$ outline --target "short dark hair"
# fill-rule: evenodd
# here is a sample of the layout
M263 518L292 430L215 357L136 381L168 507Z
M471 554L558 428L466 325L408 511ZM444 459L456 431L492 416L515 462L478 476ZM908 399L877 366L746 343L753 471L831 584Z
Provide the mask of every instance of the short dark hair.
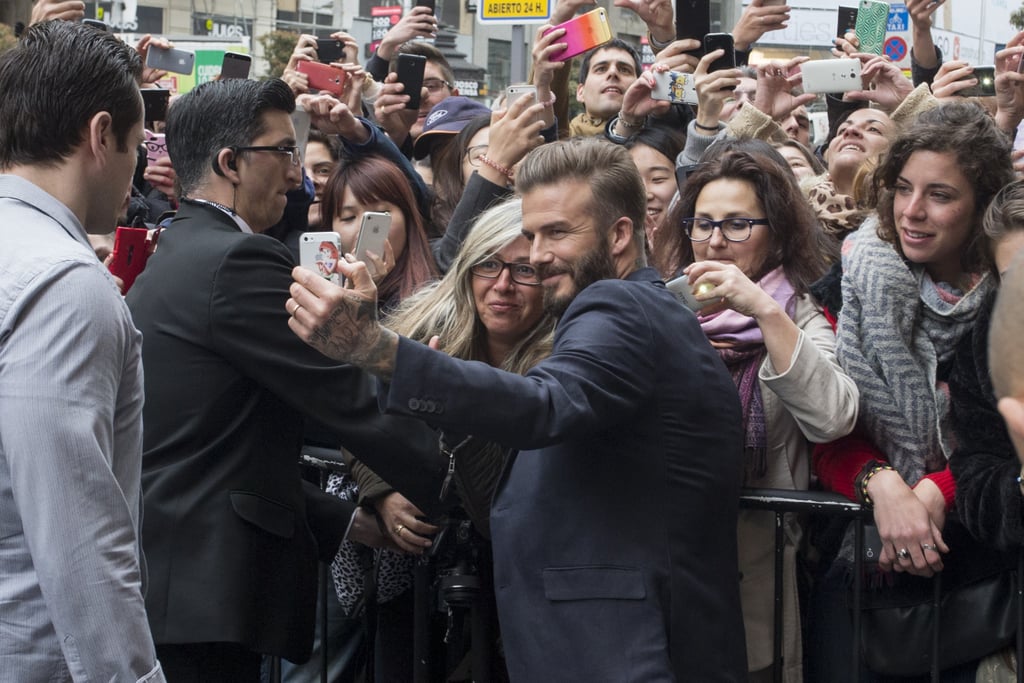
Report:
M626 148L630 150L638 146L650 147L669 159L674 163L677 157L685 146L686 141L685 132L663 125L656 124L646 126L630 137L623 143Z
M175 170L180 194L186 196L202 185L221 149L248 145L263 132L262 115L267 111L280 111L290 114L295 110L294 94L280 78L261 81L242 79L228 79L207 82L185 94L169 108L166 124L166 136L168 151Z
M681 219L694 216L697 199L705 187L715 180L726 179L742 180L751 184L770 224L772 253L768 255L760 273L747 274L754 281L780 265L798 294L807 294L810 285L824 274L826 265L816 236L820 229L814 212L802 193L786 160L768 143L759 139L721 139L706 150L697 168L688 175L677 202L671 211L666 227L656 233L654 251L658 267L665 278L672 277L681 269L694 261L692 245L681 225Z
M579 82L583 83L588 75L591 61L594 55L601 50L613 49L617 49L625 51L630 55L634 63L635 72L638 77L642 71L641 60L639 54L633 46L619 38L615 38L609 42L596 47L585 53L581 59L579 77Z
M0 55L0 168L30 164L53 165L68 157L83 140L83 134L93 116L100 112L108 112L112 119L112 129L120 151L127 151L131 129L142 119L143 111L139 89L142 73L142 63L136 51L111 34L92 27L61 20L54 20L33 25L27 29L15 47Z
M971 101L944 103L923 113L895 138L872 177L869 204L878 208L878 238L890 243L903 255L893 212L896 184L909 158L918 151L954 154L959 169L972 186L976 212L971 218L971 234L961 256L961 265L966 272L977 273L991 266L991 257L987 238L982 227L984 212L998 191L1014 179L1011 157L1011 140L998 127L990 115L979 105Z

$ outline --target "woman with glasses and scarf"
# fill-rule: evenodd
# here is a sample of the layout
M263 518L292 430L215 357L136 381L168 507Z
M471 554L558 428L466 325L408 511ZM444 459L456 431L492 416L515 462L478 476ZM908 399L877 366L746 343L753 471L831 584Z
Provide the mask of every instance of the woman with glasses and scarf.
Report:
M707 305L696 313L704 331L733 376L742 404L747 447L743 487L797 489L809 487L811 444L830 441L850 432L857 419L858 389L836 362L834 332L818 305L808 294L808 287L826 268L816 240L817 222L785 160L767 142L743 139L716 142L688 178L666 228L656 233L655 255L666 279L685 273L696 299ZM772 680L773 647L774 513L741 509L738 533L742 599L750 676L752 682ZM795 557L802 531L797 519L788 515L785 522L783 631L784 681L802 681L800 626Z

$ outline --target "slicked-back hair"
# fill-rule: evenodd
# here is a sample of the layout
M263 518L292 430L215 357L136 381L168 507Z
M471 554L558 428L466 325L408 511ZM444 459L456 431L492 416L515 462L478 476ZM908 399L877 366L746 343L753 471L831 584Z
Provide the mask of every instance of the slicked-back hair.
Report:
M89 122L98 112L108 112L112 118L112 129L120 152L127 151L131 129L142 119L143 111L139 88L143 65L136 51L111 34L88 26L66 21L54 20L30 26L15 47L0 55L0 169L18 165L55 165L69 156L82 141Z
M280 78L261 81L242 79L228 79L204 83L181 97L169 109L165 128L168 151L176 173L179 191L182 196L187 196L203 184L213 169L214 160L222 148L247 146L264 132L263 114L268 111L280 111L290 115L295 109L294 94Z
M597 137L585 136L541 145L526 156L516 172L515 187L521 196L538 187L556 184L569 180L587 182L592 194L588 212L598 228L607 231L620 217L628 217L632 222L633 242L641 259L645 251L646 191L640 174L628 151L623 147Z
M666 227L656 233L654 249L656 265L665 278L675 277L679 270L694 262L693 245L682 228L681 219L695 216L697 198L708 184L720 179L742 180L751 184L771 229L770 252L765 259L761 272L746 274L754 281L780 265L798 294L807 294L810 285L824 274L826 267L824 256L819 247L817 236L820 229L815 214L800 189L796 179L784 158L767 142L747 138L720 140L707 149L696 169L688 176L677 201L670 213Z
M616 49L624 51L628 53L632 59L635 69L635 75L639 76L642 71L641 59L636 49L628 43L618 38L614 38L613 40L594 48L587 52L581 57L579 77L579 82L583 83L586 79L589 73L590 64L594 55L600 51L610 49Z
M1011 141L998 127L992 118L979 104L969 102L947 102L923 113L896 137L873 175L869 196L869 205L877 207L879 221L877 231L879 238L892 244L903 255L893 212L896 185L905 165L915 152L924 151L955 155L957 166L973 188L976 212L971 218L971 233L961 255L961 265L966 272L976 273L992 266L988 240L982 228L982 218L990 202L999 190L1014 179L1011 157Z
M1024 232L1024 180L1017 179L1003 187L992 200L984 214L983 223L983 229L990 242L990 254L994 266L994 252L999 243L1010 234Z

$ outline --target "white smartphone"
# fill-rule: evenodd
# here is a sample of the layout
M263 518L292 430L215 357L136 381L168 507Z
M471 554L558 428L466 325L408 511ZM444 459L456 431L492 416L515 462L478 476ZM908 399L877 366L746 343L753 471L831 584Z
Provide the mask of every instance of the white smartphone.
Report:
M185 75L191 75L194 69L195 53L190 51L172 48L163 48L156 46L150 45L147 52L146 66Z
M701 301L697 300L691 287L688 280L688 276L684 274L666 283L666 287L676 298L681 303L691 310L697 312L704 308L713 304L718 303L719 299L713 299Z
M505 109L509 110L514 102L523 97L528 97L532 100L531 105L536 103L536 87L532 85L513 85L507 87L506 92Z
M336 232L307 232L301 234L299 247L300 259L300 266L309 269L336 284L342 284L343 278L339 273L335 272L335 268L341 257L340 238Z
M673 71L654 73L655 87L651 93L651 99L688 104L698 104L698 99L695 87L695 77L691 74Z
M826 59L806 62L800 66L802 75L803 91L813 93L828 93L845 92L862 89L861 74L861 62L857 59Z
M376 275L376 270L372 263L367 256L367 252L372 252L380 258L384 253L384 245L389 233L391 222L391 215L386 212L375 212L367 211L363 214L354 254L357 260L365 263L371 275Z

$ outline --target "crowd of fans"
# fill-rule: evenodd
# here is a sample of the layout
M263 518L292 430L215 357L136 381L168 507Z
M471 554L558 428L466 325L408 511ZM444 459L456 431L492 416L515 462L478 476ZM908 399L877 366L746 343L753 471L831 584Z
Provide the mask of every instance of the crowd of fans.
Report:
M860 89L826 95L830 134L813 146L801 73L806 57L746 65L751 48L766 32L786 27L790 8L752 0L732 32L737 67L711 70L723 49L701 55L699 40L677 39L670 2L622 0L647 24L656 62L645 72L634 46L616 38L583 54L573 95L560 24L588 7L590 0L560 0L533 40L530 95L487 107L459 94L450 64L429 42L438 25L430 7L416 6L393 27L364 66L354 38L339 31L346 85L339 95L312 90L300 63L318 61L317 37L301 35L281 80L216 79L173 99L164 121L144 120L141 95L165 74L145 66L147 50L170 43L148 36L133 47L80 20L82 3L41 0L20 41L0 61L0 681L258 681L283 657L285 681L313 681L314 613L318 600L329 604L331 632L315 634L337 681L854 681L850 661L862 657L858 682L927 681L928 665L894 667L875 640L854 641L851 584L860 571L868 597L910 601L938 575L955 578L1014 566L1024 535L1024 266L1024 153L1013 146L1024 114L1024 32L995 54L995 95L969 98L973 65L945 59L930 37L935 2L907 0L914 39L911 80L884 56L861 53L855 32L835 39L834 55L862 62ZM833 491L871 510L866 561L857 557L853 522L785 514L781 577L776 577L776 515L738 507L741 488ZM945 638L965 642L940 656L942 682L1018 680L1010 639L944 620ZM116 224L150 229L147 267L129 288L109 272ZM338 285L299 265L303 233L338 234ZM338 453L326 490L305 479L298 456L304 442ZM659 73L693 74L697 105L652 99ZM412 108L395 68L405 53L426 58L419 108ZM386 214L390 227L382 249L354 257L365 215ZM146 160L149 133L166 134L167 156ZM334 589L318 596L317 563L329 564ZM910 622L893 626L895 650L913 641Z

